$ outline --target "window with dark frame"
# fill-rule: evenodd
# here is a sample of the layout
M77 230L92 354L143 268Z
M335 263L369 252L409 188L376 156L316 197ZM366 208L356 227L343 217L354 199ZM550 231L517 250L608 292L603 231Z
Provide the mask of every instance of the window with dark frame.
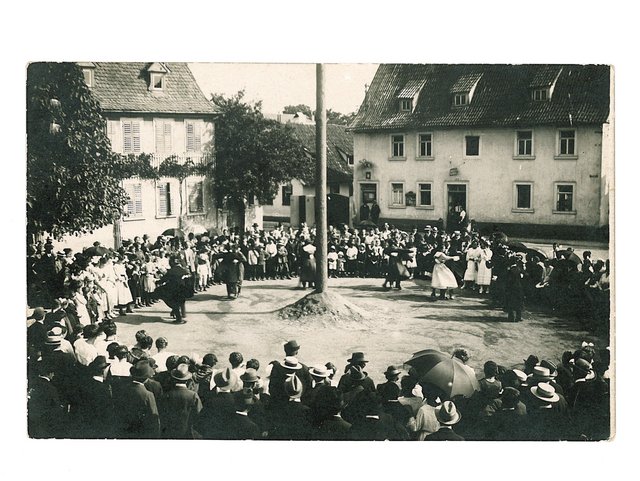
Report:
M574 185L569 184L558 184L556 187L556 210L559 212L573 212Z
M468 104L468 93L459 93L454 95L454 106L461 107L459 106L464 106Z
M419 134L419 157L432 157L432 133Z
M532 148L532 142L533 140L532 135L532 131L517 131L517 156L531 156L533 151Z
M203 181L192 181L187 183L188 199L188 214L199 214L204 213L204 202Z
M480 136L469 135L465 137L465 156L479 156L480 146Z
M534 89L532 92L532 99L535 101L546 101L548 98L548 91L547 87L542 89Z
M401 183L391 183L392 197L392 205L404 205L404 185Z
M560 130L559 137L560 135L559 150L559 155L563 155L572 156L576 154L575 143L576 143L575 136L575 130Z
M285 206L291 206L292 186L291 184L282 186L282 205Z
M418 205L423 206L432 206L432 183L419 183L419 200Z
M171 184L169 182L162 182L158 184L158 216L172 216Z
M160 73L152 73L151 76L151 90L157 91L161 91L164 90L164 74Z
M531 184L516 184L516 209L531 209L532 203L532 188Z
M400 111L411 111L412 109L412 100L410 99L401 99L400 102Z
M404 157L404 135L392 135L392 157Z

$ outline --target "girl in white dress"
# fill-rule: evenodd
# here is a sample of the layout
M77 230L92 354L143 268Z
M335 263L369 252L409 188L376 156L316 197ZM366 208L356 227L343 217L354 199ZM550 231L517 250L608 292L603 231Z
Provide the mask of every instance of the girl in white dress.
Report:
M431 295L434 299L436 296L436 289L440 289L440 299L445 300L445 293L448 293L449 299L453 299L452 289L458 287L457 281L453 273L445 264L445 262L451 260L456 261L460 260L460 256L449 256L445 254L443 244L438 244L435 249L434 261L435 261L433 270L431 283L432 291Z
M481 250L478 246L478 242L474 239L466 252L467 266L464 275L464 289L471 287L472 289L477 280L478 268L478 264L480 257Z
M478 264L478 269L476 283L478 285L480 294L484 293L488 295L490 286L492 279L492 267L489 267L493 255L488 243L484 240L480 240L480 252Z
M126 315L125 308L127 312L132 312L130 305L133 301L133 298L128 283L128 277L126 272L126 268L124 264L124 257L122 256L117 258L116 262L113 266L115 276L117 297L117 305L120 311L120 315Z

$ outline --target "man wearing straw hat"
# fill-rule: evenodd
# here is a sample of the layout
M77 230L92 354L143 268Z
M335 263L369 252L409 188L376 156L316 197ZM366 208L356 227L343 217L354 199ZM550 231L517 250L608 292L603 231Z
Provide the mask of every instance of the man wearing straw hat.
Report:
M454 402L450 401L445 401L436 412L436 417L441 426L439 430L432 434L426 436L425 441L464 441L465 439L453 431L453 426L459 422L462 416L458 411Z

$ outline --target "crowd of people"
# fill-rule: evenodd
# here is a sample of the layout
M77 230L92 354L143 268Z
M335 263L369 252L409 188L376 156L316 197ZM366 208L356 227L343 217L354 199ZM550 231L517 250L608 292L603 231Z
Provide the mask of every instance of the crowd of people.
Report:
M225 283L229 300L241 295L243 283L299 277L299 288L314 287L316 263L315 230L305 225L296 230L279 226L267 232L254 225L248 231L225 230L219 235L159 236L153 243L147 235L124 241L119 249L108 249L97 243L75 254L70 248L56 252L51 241L28 246L28 302L34 309L27 332L29 379L29 433L34 437L273 439L607 439L609 432L608 352L588 345L562 355L561 364L531 356L520 370L486 363L478 391L468 397L448 398L439 387L421 381L419 373L392 366L383 374L388 381L376 385L365 370L367 361L363 353L354 353L341 375L330 361L320 366L306 366L298 360L299 347L294 340L285 345L285 359L269 363L263 380L259 375L260 363L256 358L245 362L242 353L230 353L228 367L221 367L213 352L201 357L172 354L165 338L154 339L141 330L132 345L118 339L115 318L164 300L177 324L186 322L186 299L216 284ZM521 321L524 306L543 306L581 316L591 328L609 329L609 261L593 260L587 250L580 260L574 251L555 245L549 254L509 241L499 232L484 236L469 229L447 233L432 225L406 232L384 223L383 227L329 227L328 266L330 277L371 277L384 279L383 289L401 289L403 279L430 279L431 301L451 299L457 289L475 290L506 311L510 321ZM457 350L453 358L464 364L469 355Z
M284 358L272 361L261 371L262 361L233 352L221 363L215 353L185 355L173 351L167 338L154 339L144 329L137 332L134 340L120 339L116 323L112 319L85 326L77 336L67 330L65 320L54 313L38 307L31 316L34 322L28 329L28 425L31 438L116 438L339 440L581 440L607 439L610 433L609 386L609 351L586 343L574 351L564 352L559 363L531 355L522 364L506 367L487 360L476 390L470 396L447 396L443 385L425 381L424 373L407 365L389 366L384 373L368 373L366 353L354 352L340 371L331 361L310 367L301 362L301 347L294 339L284 344ZM455 349L451 359L468 370L469 355L465 349Z

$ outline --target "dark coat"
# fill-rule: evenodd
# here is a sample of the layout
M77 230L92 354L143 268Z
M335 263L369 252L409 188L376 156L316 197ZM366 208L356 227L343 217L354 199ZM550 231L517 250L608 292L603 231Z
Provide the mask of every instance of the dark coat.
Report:
M464 441L465 439L461 436L457 434L451 428L443 427L436 432L425 437L425 441Z
M157 403L164 395L164 390L162 384L156 380L152 379L147 379L144 383L145 388L150 392L153 393Z
M77 429L76 436L83 438L96 438L101 439L115 437L114 427L115 415L111 387L107 382L101 382L89 377L79 384L79 392L77 409L78 419L76 425Z
M505 293L505 306L507 310L522 310L524 303L524 283L523 279L524 273L523 269L518 265L513 265L508 268L506 276Z
M122 387L122 391L118 393L114 399L114 403L116 416L116 426L118 437L123 438L141 439L158 438L160 434L159 414L155 398L153 394L147 390L143 384L130 381Z
M289 402L279 404L272 406L270 427L269 432L269 438L279 440L307 440L312 438L311 425L311 417L310 408L300 402L288 401Z
M312 385L312 379L307 366L303 364L301 369L297 370L292 370L284 368L279 361L272 361L272 367L269 384L269 392L272 402L276 403L286 401L289 399L284 389L284 384L286 379L289 374L294 374L301 380L303 387L303 397L306 390L310 390Z
M235 412L227 417L224 423L220 426L219 433L216 439L229 440L261 439L261 428L248 416Z
M315 428L313 435L315 440L347 440L351 439L350 432L352 425L343 419L339 415L335 415L322 421L317 428Z
M193 439L194 435L192 429L202 408L201 400L196 393L184 386L177 385L164 394L159 405L161 428L161 437L168 439Z
M58 393L58 391L52 382L43 378L37 377L29 383L28 398L28 432L30 437L35 438L59 438L66 436L65 425L65 406Z
M349 437L353 440L371 441L394 440L408 440L409 436L405 428L395 421L391 415L384 413L373 415L378 417L366 416L360 416L353 421Z
M221 439L221 436L225 435L226 429L226 423L229 417L231 417L235 411L234 394L230 392L218 392L212 391L207 401L199 415L194 428L206 439Z

